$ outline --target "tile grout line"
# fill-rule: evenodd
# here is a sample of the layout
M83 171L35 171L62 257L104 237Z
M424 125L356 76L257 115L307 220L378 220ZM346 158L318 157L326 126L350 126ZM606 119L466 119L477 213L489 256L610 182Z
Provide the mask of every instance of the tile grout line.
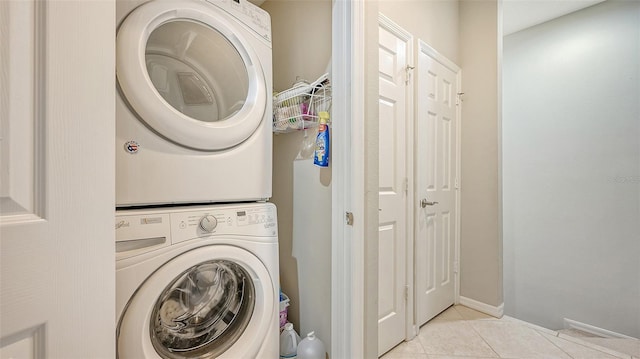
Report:
M426 356L427 359L429 359L429 355L426 352L426 350L421 340L420 339L420 332L424 326L426 326L427 323L426 323L421 326L418 326L418 332L414 340L418 340L418 343L422 349L422 353Z
M558 331L552 330L532 323L512 317L505 315L503 317L505 321L517 324L535 330L539 332L542 332L555 337L560 337Z
M557 344L552 341L550 337L554 337L565 342L580 346L584 349L597 352L621 359L640 359L639 357L621 352L562 333L542 327L514 318L505 315L503 318L491 318L499 323L510 324L531 330L561 352L565 354L568 358L579 359L580 353L571 354L568 349L566 350L559 346L561 343ZM517 356L513 357L508 356L504 357L499 354L479 331L475 329L475 324L485 320L485 318L476 318L472 315L466 316L455 306L451 306L460 319L447 320L453 323L458 322L471 328L472 332L479 336L484 343L488 346L497 359L523 359ZM424 359L429 359L434 355L443 355L441 354L429 354L426 349L421 339L420 334L424 326L419 328L418 333L413 340L417 340L422 353L405 353L412 357L418 356ZM455 356L462 359L467 357L463 356ZM392 348L385 356L393 352ZM436 318L442 314L441 312ZM389 359L394 359L390 356Z
M632 359L632 356L628 354L622 353L612 349L586 341L580 339L566 334L530 323L522 320L505 315L503 318L510 322L517 323L541 333L544 333L582 346L589 349L598 351L615 357L621 359Z
M581 339L577 337L570 336L570 335L563 334L558 336L558 338L563 339L569 342L594 350L622 359L631 359L634 357L629 354L620 352L616 350Z
M542 333L555 337L559 337L559 333L555 331L542 327L540 327L530 323L506 316L504 316L505 320L500 319L497 321L508 324L513 324L530 330L534 332L543 339L547 342L551 344L562 352L572 359L580 359L575 357L555 344L545 337ZM476 331L478 334L501 359L507 359L500 356L478 331L474 327L473 325L470 325L474 331Z
M504 359L487 341L474 327L471 323L467 323L472 321L474 320L467 320L455 307L454 305L454 310L462 317L465 324L469 325L469 326L482 340L491 350L496 356L498 358Z
M557 348L562 352L564 352L568 356L573 359L580 359L575 357L565 350L560 347L550 340L545 337L546 336L542 334L546 332L541 332L533 328L532 328L538 335L551 344ZM561 339L558 332L556 332L555 338Z
M631 355L627 355L605 347L581 340L577 338L567 335L563 335L558 331L556 331L514 318L505 316L507 320L515 324L521 325L534 331L544 339L552 344L570 357L576 359L574 356L546 338L543 334L549 335L585 348L591 350L621 359L632 359Z

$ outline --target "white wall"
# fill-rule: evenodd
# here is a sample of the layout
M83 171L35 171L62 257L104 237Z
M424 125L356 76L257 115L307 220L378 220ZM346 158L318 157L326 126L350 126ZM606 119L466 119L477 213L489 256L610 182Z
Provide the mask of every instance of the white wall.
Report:
M324 342L326 348L330 353L331 325L331 260L331 171L313 165L313 159L293 161L293 229L291 255L297 262L297 279L298 289L297 293L289 292L297 297L299 312L299 330L301 337L312 331Z
M608 1L601 4L506 37L504 45L504 123L503 128L504 164L504 216L505 306L506 314L553 329L562 328L564 317L623 334L640 337L640 103L640 1Z

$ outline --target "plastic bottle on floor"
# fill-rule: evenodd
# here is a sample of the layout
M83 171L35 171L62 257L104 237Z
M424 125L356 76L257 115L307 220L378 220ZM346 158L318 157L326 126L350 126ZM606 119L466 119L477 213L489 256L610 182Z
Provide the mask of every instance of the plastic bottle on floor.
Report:
M325 347L323 343L320 339L315 336L315 332L311 331L313 332L308 333L307 337L302 340L299 344L297 350L297 359L326 359L326 352Z
M294 329L292 323L285 323L284 329L280 335L280 359L287 359L296 358L297 348L300 341L300 337Z

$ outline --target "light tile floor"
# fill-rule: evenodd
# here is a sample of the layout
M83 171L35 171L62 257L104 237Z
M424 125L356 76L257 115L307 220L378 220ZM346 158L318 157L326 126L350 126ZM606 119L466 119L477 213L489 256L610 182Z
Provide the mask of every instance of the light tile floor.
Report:
M419 335L412 340L400 344L384 355L382 359L476 359L495 358L522 359L640 359L634 356L609 349L569 336L559 336L558 332L550 330L508 317L498 319L457 304L448 309L420 328Z

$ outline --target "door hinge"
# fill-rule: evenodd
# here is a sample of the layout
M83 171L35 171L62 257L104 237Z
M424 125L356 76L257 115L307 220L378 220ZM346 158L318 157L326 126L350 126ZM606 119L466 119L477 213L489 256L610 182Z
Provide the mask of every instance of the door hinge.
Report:
M354 221L354 217L352 212L346 212L345 216L346 222L346 224L352 226Z
M458 92L456 95L456 105L460 105L460 104L463 100L463 95L466 93L462 92Z
M460 187L459 183L459 179L456 177L454 181L454 187L455 189L459 189Z
M409 289L410 289L408 285L406 285L404 289L404 297L405 301L408 301L409 295Z
M409 187L408 178L405 177L404 180L404 191L406 195L408 192Z
M453 272L456 274L460 273L459 272L459 263L458 261L454 261L453 266Z
M405 85L408 85L410 81L412 72L411 71L416 68L415 67L410 65L408 65L405 67L406 75Z

